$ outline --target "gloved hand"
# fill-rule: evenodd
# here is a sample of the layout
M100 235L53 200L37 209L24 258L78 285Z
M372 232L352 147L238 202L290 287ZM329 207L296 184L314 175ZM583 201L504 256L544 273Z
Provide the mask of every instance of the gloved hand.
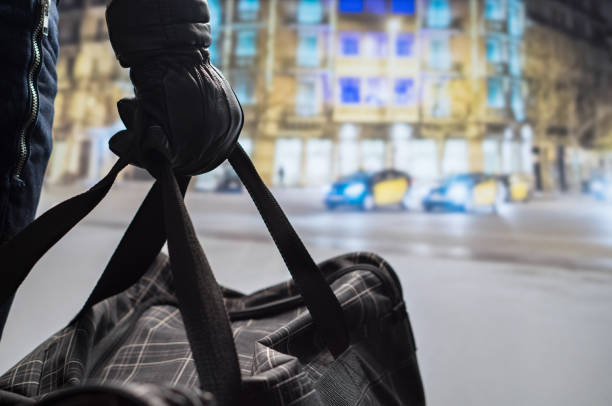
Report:
M120 115L128 130L116 134L111 141L111 149L121 155L131 143L133 163L151 170L151 159L152 151L162 154L169 160L175 172L181 175L196 175L212 170L227 158L235 145L243 122L242 110L230 86L221 73L210 63L207 49L211 43L208 8L205 0L113 0L107 8L106 17L112 46L122 66L130 68L130 77L134 85L136 99L122 99L118 104Z

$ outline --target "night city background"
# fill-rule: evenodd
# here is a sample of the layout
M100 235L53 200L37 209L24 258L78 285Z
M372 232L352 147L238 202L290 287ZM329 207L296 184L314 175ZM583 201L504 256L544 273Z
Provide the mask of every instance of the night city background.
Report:
M209 0L214 45L210 48L211 61L226 75L244 108L245 124L240 140L317 260L353 250L375 251L387 259L399 274L414 330L429 405L612 405L612 105L612 3L605 0ZM115 102L133 93L127 70L120 67L110 46L104 15L107 0L60 0L59 92L55 104L54 143L39 213L97 182L115 162L107 141L122 127ZM103 204L48 254L19 291L0 348L0 368L9 368L40 341L64 325L80 307L152 182L146 171L128 167ZM200 239L221 284L249 292L289 278L253 205L227 164L192 181L186 200ZM36 303L54 303L56 316L40 319Z

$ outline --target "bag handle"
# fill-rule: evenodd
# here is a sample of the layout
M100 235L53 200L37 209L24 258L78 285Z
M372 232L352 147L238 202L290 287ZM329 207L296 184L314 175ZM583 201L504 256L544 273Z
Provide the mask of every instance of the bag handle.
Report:
M214 394L220 405L237 405L240 394L241 382L238 360L233 340L233 336L220 289L212 273L183 202L182 192L186 187L186 180L182 180L180 187L168 163L163 161L160 181L152 189L148 196L163 201L164 224L167 231L172 273L180 310L202 387ZM3 282L0 286L0 301L4 302L10 299L36 263L49 249L92 210L106 195L119 173L127 165L128 159L120 158L107 175L99 182L87 191L59 204L47 211L10 240L0 247L0 258L3 264Z
M263 219L278 249L300 292L318 330L333 356L337 358L349 346L349 336L341 306L332 290L270 191L264 184L247 154L238 143L228 160L245 186ZM165 241L166 236L165 231L158 219L162 212L160 184L156 183L148 194L133 220L86 303L82 311L105 299L126 289L142 277L159 252ZM179 177L179 184L186 189L187 183ZM134 270L128 274L124 273L126 268Z

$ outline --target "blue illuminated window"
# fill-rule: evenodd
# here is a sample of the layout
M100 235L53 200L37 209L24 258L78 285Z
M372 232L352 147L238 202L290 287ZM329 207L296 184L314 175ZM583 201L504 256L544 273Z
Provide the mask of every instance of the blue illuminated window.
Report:
M358 13L363 11L363 0L339 0L339 8L340 12L353 13Z
M236 46L234 51L237 59L237 64L243 66L250 64L252 60L256 55L256 42L257 34L255 30L242 30L237 32Z
M503 54L502 43L501 38L494 36L489 36L486 40L486 57L489 62L499 63L503 61Z
M259 10L259 0L239 0L237 8L239 18L244 21L254 20L257 19L258 14Z
M385 0L366 0L365 5L366 11L377 14L384 14L386 11Z
M502 78L497 77L487 78L487 102L490 107L497 108L504 108L506 103L505 104L505 99L503 82Z
M509 53L509 70L512 75L517 76L521 76L522 64L521 53L519 44L514 42L510 44Z
M495 20L503 20L505 17L505 0L485 0L485 10L484 14L486 19Z
M511 94L511 108L515 118L518 121L523 121L526 117L525 112L525 108L523 94L523 87L521 81L515 81L512 83Z
M449 42L448 37L442 37L438 38L432 38L430 42L429 57L429 64L431 68L438 69L446 70L450 68L451 64L450 51L449 46Z
M342 55L347 56L355 56L359 55L359 42L360 38L358 33L340 33L340 50Z
M302 34L299 39L299 43L297 53L297 61L298 65L308 67L315 67L319 65L319 61L318 42L316 34Z
M411 15L415 13L415 0L392 0L392 12L398 14L407 14Z
M509 33L513 36L522 36L524 29L524 5L516 0L509 0L508 28Z
M340 95L341 103L346 104L356 104L360 103L360 79L353 77L345 77L339 79L340 89Z
M407 33L397 35L396 44L396 55L402 57L412 57L414 53L414 35Z
M413 105L416 101L416 94L414 84L414 80L410 78L395 79L394 90L394 104L400 106Z
M449 0L430 0L428 9L427 10L427 23L429 27L436 28L445 28L449 26L451 21L451 10Z
M300 0L298 7L297 15L297 19L299 23L308 24L316 24L321 22L323 18L323 7L320 0Z
M254 80L247 75L236 75L232 81L233 89L235 92L238 99L242 105L250 105L254 104L255 100L254 93Z
M377 77L373 77L371 78L367 78L366 82L365 95L365 103L370 106L380 107L386 104L387 95L386 86L386 82L385 78Z

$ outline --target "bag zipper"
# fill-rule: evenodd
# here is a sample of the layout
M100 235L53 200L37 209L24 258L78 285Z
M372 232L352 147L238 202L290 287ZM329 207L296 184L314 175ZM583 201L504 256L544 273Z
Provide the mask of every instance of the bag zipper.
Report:
M27 73L27 85L30 96L30 107L25 121L19 133L18 148L18 157L16 166L13 174L13 178L23 183L22 176L22 172L28 157L29 150L28 139L31 127L37 121L39 110L39 98L38 89L35 80L42 64L42 53L41 48L42 42L42 38L48 36L49 24L49 0L40 0L41 11L35 28L33 32L31 45L33 50L34 58Z

